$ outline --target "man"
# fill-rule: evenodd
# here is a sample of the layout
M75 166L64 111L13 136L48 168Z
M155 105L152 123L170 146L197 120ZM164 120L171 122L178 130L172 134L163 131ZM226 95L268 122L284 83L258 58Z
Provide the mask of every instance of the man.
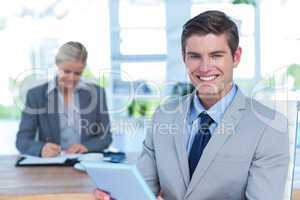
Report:
M101 151L109 146L112 140L110 130L110 125L104 89L94 84L84 82L81 78L82 73L85 68L88 54L86 49L80 42L68 42L60 47L55 60L58 71L57 76L49 82L34 88L28 91L26 102L17 136L16 146L21 153L45 157L53 157L59 154L63 151L70 154L79 153L84 153L90 151ZM38 133L38 139L35 138Z
M158 108L154 115L151 129L148 133L144 142L143 151L138 161L138 167L145 180L155 194L159 194L166 200L242 200L246 199L265 200L282 200L287 175L289 159L289 141L287 129L287 120L278 113L249 98L245 97L237 85L233 83L233 69L237 67L241 58L242 51L239 45L239 39L237 27L231 19L220 11L207 11L191 19L184 25L182 35L182 55L191 81L196 89L194 93L183 98L170 100ZM94 196L99 199L109 199L109 195L95 189Z

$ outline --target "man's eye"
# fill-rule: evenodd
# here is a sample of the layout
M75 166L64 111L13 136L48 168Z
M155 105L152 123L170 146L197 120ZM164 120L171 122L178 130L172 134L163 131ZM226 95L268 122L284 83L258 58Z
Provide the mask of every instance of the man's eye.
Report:
M65 75L66 74L70 74L72 72L69 70L64 70Z
M200 56L198 55L191 55L188 57L193 58L200 58Z
M219 58L223 56L224 55L218 54L214 55L213 54L213 58Z
M73 73L77 76L79 76L83 73L81 72L75 72Z

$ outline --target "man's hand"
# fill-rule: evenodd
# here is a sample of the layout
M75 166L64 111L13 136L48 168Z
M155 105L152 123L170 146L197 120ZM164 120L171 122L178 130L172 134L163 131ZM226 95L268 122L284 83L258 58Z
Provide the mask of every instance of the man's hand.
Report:
M74 144L70 146L66 151L67 154L76 154L85 153L89 150L83 145L79 144Z
M101 189L94 189L93 193L95 200L111 200L111 198L109 194L105 193L106 192L99 190Z
M43 146L41 154L42 157L54 157L58 155L60 153L61 149L59 145L52 143L47 143Z

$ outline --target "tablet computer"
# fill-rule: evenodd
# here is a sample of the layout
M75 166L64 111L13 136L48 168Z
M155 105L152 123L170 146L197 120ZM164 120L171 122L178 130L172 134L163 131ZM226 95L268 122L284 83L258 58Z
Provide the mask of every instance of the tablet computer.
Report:
M98 188L103 190L109 192L112 198L118 200L156 200L155 196L146 183L139 172L135 165L122 164L108 163L86 162L81 162L86 171Z

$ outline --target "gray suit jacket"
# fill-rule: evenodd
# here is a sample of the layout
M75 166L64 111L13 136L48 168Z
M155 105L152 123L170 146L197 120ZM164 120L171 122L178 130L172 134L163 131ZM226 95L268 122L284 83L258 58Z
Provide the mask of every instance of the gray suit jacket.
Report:
M17 149L23 154L39 156L43 146L46 142L50 142L60 144L60 130L58 110L58 92L56 89L51 95L47 96L48 83L45 83L28 91L24 110L22 116L17 135L16 144ZM82 128L81 131L81 143L87 147L88 151L101 151L109 146L112 141L112 138L110 130L110 124L106 101L105 93L104 89L92 84L86 84L90 89L79 89L79 96L81 119ZM36 141L36 134L38 134L38 138Z
M147 134L143 147L143 151L138 161L138 167L143 176L150 187L155 194L161 193L165 200L242 200L246 199L261 200L282 200L287 176L289 157L289 143L287 119L282 115L266 107L254 100L247 98L238 90L236 96L231 104L227 109L221 122L216 129L204 151L191 180L189 175L188 156L186 149L186 142L187 138L183 134L185 126L185 120L192 97L188 96L180 99L173 99L163 105L155 112L150 130Z

